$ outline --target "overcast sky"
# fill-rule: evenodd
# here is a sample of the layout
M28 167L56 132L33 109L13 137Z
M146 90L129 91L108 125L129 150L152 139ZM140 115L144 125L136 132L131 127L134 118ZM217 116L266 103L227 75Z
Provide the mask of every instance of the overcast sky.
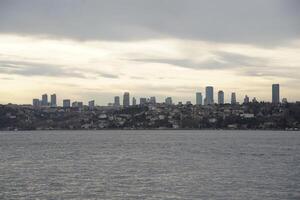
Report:
M286 97L291 101L300 100L300 0L228 0L224 1L216 0L105 0L0 0L0 103L31 103L33 97L39 97L44 93L57 93L59 102L64 98L86 101L94 98L97 104L104 105L113 100L113 96L120 95L125 91L129 91L131 96L140 97L156 96L161 102L166 96L172 96L175 101L195 101L195 92L204 92L204 86L213 85L216 91L224 90L227 102L231 92L236 92L239 102L246 95L267 101L271 100L271 83L281 83L281 97Z

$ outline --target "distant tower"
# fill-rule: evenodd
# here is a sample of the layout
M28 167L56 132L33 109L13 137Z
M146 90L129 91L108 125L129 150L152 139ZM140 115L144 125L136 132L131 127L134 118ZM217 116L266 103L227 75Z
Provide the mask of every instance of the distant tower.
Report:
M206 89L206 98L205 96L206 100L206 105L209 105L214 103L214 94L213 87L211 86L207 86Z
M123 96L123 107L129 107L130 103L130 97L129 92L125 92Z
M203 97L202 99L202 93L201 92L197 92L196 95L196 105L202 105L202 101Z
M56 94L52 94L51 97L51 104L50 102L51 107L57 107L57 101Z
M44 106L48 106L48 95L47 94L43 94L42 96L42 100L41 105Z
M136 98L134 96L132 99L132 105L135 106L136 106L137 102L136 104Z
M234 91L231 95L231 104L236 104L237 103L236 100L236 94Z
M244 103L244 104L248 104L250 101L249 97L246 95L245 94Z
M147 104L147 99L145 98L140 98L140 105L143 106Z
M120 97L119 96L115 96L114 99L114 105L115 107L119 107L120 105Z
M171 97L167 97L165 100L165 104L170 105L172 105L172 98Z
M33 99L33 106L35 107L39 107L40 105L40 100L38 99Z
M224 104L224 93L221 89L219 92L218 90L218 104Z
M150 104L155 105L156 103L156 97L154 96L152 97L150 97Z
M95 106L95 102L96 101L92 100L88 102L89 109L92 110L93 110Z
M70 99L64 99L63 102L63 107L66 108L70 108L71 104L71 103Z
M276 104L280 103L280 88L279 84L273 84L272 87L272 103Z

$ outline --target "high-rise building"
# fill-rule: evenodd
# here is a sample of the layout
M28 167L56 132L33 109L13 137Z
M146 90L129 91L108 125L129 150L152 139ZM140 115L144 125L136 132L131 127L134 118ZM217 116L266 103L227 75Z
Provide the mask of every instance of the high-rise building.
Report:
M246 95L245 94L244 103L244 104L248 104L250 101L249 97Z
M171 97L167 97L165 100L165 103L168 105L172 105L172 98Z
M70 99L64 99L63 102L63 107L66 108L70 108L71 104L71 103Z
M140 105L142 106L147 104L147 99L145 98L140 98Z
M272 87L272 103L276 103L274 104L280 103L280 88L279 84L273 84Z
M92 100L88 102L89 109L92 110L93 110L95 106L95 102L96 101Z
M231 94L231 104L236 104L237 103L236 98L236 94L237 93L233 92Z
M120 105L120 97L119 96L115 96L114 99L114 105L115 107L119 107Z
M123 107L129 107L130 103L130 97L129 92L125 92L123 96Z
M47 94L43 94L42 96L42 100L41 105L44 106L48 106L48 95Z
M150 99L149 103L153 105L156 104L156 97L154 96L152 97L150 97Z
M197 92L196 95L196 105L202 105L202 101L203 97L202 99L202 93L201 92Z
M206 95L205 99L206 99L205 101L206 105L209 105L214 103L214 94L213 87L211 86L207 86L206 89Z
M40 105L40 100L38 99L33 99L33 103L32 103L34 107L39 107Z
M137 102L136 104L136 98L134 96L132 99L132 105L135 106L136 106Z
M56 94L52 94L51 97L51 104L50 102L51 107L57 107L57 101Z
M218 104L224 104L224 93L221 89L219 92L218 90Z

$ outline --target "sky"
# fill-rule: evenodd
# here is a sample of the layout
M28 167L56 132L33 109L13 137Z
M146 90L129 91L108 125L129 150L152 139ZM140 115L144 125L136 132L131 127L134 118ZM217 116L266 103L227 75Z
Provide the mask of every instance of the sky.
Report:
M271 101L271 84L279 83L281 87L281 98L285 97L290 101L300 101L300 0L228 0L224 1L216 0L147 0L25 0L0 0L0 104L12 103L25 104L31 103L33 98L40 98L43 93L56 93L60 106L63 99L69 98L74 101L88 101L94 99L99 106L113 101L115 95L121 96L126 91L137 98L155 96L160 102L170 95L174 101L195 101L195 92L204 92L206 86L214 86L215 101L218 89L225 91L225 101L230 101L230 92L236 92L238 101L242 102L245 95L256 98L261 101Z

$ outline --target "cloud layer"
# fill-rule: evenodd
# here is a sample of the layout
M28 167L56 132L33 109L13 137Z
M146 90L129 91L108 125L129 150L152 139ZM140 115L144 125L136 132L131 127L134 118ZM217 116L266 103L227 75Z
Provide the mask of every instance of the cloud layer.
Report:
M135 40L167 38L171 38L215 41L219 42L242 43L249 43L263 45L277 45L292 39L297 39L300 33L300 4L298 0L253 0L249 1L231 0L224 1L214 0L191 0L187 1L177 0L153 0L149 1L133 0L91 0L87 1L79 0L28 0L24 1L14 0L2 0L0 3L0 31L3 33L17 33L33 35L48 36L59 38L71 38L83 40Z
M264 100L270 100L270 87L272 83L280 83L282 87L281 95L293 101L300 99L298 88L300 82L300 0L253 0L249 1L233 0L224 1L216 0L153 0L149 1L135 0L50 0L0 0L0 103L14 102L19 103L30 103L32 98L42 93L58 93L59 98L67 97L76 100L86 100L94 97L98 104L105 104L115 95L120 95L125 91L130 91L132 95L138 97L154 95L161 101L167 96L173 96L175 101L194 100L194 92L204 90L205 85L214 85L216 90L223 89L228 99L230 92L236 91L240 101L245 94Z

